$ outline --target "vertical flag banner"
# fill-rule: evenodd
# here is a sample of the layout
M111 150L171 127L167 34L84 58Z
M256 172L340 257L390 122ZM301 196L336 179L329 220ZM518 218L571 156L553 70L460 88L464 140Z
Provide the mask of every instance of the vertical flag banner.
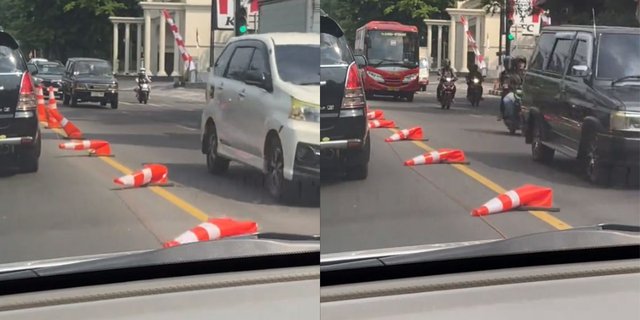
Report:
M184 41L182 37L179 32L178 28L175 24L174 21L169 13L166 9L163 9L163 15L165 16L166 20L169 25L179 49L183 60L185 64L185 69L190 71L196 69L195 64L193 61L192 57L187 51L185 47Z
M475 55L475 62L477 66L478 64L479 69L483 69L486 68L486 64L484 58L481 54L479 50L478 46L470 31L469 30L468 22L466 18L465 17L461 15L460 18L460 22L463 25L466 36L468 43L468 45L472 48Z

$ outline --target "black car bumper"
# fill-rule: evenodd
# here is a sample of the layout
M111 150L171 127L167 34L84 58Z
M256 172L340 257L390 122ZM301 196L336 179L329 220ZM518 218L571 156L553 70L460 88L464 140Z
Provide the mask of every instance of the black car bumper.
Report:
M22 113L17 113L25 118L10 118L0 119L0 155L6 155L22 148L27 148L33 146L36 142L38 137L39 125L34 111L26 111Z
M629 136L606 134L598 134L598 147L602 152L601 154L606 162L616 165L623 166L640 166L640 135Z
M72 95L80 101L89 102L109 102L113 100L117 100L118 96L118 90L100 91L78 90L74 90Z
M293 179L296 181L311 182L315 182L319 181L320 171L320 151L318 146L302 143L298 143L294 162L293 173Z

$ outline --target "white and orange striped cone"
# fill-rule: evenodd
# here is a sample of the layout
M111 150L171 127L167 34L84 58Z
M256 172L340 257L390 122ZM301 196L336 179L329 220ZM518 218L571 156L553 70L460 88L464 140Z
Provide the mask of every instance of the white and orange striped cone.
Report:
M367 116L368 120L379 120L384 119L384 112L381 110L372 110L367 112Z
M439 149L439 150L426 153L422 154L404 162L404 166L411 166L427 164L434 164L438 163L451 164L470 164L466 161L464 151L457 149Z
M43 88L42 86L38 86L36 95L37 99L37 111L38 121L46 123L47 121L46 109L43 92Z
M369 121L369 128L396 128L396 125L394 121L392 120L387 120L381 119L379 120L373 120Z
M54 113L53 117L59 122L66 134L68 139L83 139L83 134L79 129L78 127L73 124L73 123L63 116L58 112Z
M529 211L550 211L555 212L560 210L552 207L553 193L551 188L544 187L533 185L523 185L521 187L511 190L492 199L480 207L475 209L471 213L472 216L481 216L514 210Z
M389 137L385 139L385 142L392 142L404 140L421 141L429 141L423 138L423 131L421 127L412 127L414 128L400 130Z
M82 140L84 141L79 141L63 143L59 144L59 149L70 150L89 150L89 155L96 156L112 156L109 142L102 140Z
M182 234L173 240L164 243L162 247L167 248L189 243L202 241L215 240L227 237L244 235L256 233L258 229L257 223L253 221L239 221L228 218L212 218L207 221L200 224L194 228Z
M54 94L54 88L48 86L49 98L48 105L46 109L47 113L47 128L53 129L57 128L61 128L60 124L58 119L59 113L57 109L57 103Z
M131 174L114 179L114 183L127 187L157 186L172 186L168 182L168 170L166 166L158 164L147 164L140 170Z

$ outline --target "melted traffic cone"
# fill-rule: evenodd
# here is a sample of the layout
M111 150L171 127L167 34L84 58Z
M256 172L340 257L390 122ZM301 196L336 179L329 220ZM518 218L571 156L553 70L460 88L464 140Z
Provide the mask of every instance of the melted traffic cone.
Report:
M426 153L422 154L404 162L404 166L412 166L426 164L434 164L438 163L453 164L467 164L463 150L453 149L439 149L439 150Z
M52 87L48 87L49 95L49 100L48 105L46 109L47 113L47 124L48 122L47 128L61 128L58 118L60 116L58 111L57 108L57 103L55 99L54 92L53 94L54 90Z
M164 243L162 247L167 248L189 243L219 239L232 236L236 236L256 233L258 229L257 223L253 221L239 221L228 218L213 218L200 224L194 228L182 234L173 240Z
M395 133L388 138L385 139L385 142L391 142L403 140L419 140L426 141L428 140L423 138L423 131L421 127L413 127L415 128L405 129L401 130Z
M157 164L148 164L143 167L143 169L128 175L123 176L119 178L113 179L114 183L127 187L138 187L150 185L161 185L168 186L168 170L166 166Z
M379 120L384 119L384 112L380 110L374 110L367 112L367 116L368 120Z
M41 122L47 122L47 117L45 104L43 92L43 87L38 85L37 90L37 95L36 93L37 101L37 111L38 121Z
M523 185L521 187L511 190L492 199L480 207L475 209L471 213L472 216L483 216L494 213L504 212L516 209L518 210L551 211L559 211L559 208L552 208L553 190L550 188L533 185Z
M380 119L382 120L373 120L369 121L369 128L396 128L396 125L394 121L390 120L386 120Z
M108 142L103 140L84 140L82 141L70 142L58 144L60 149L69 150L89 150L89 155L100 156L112 156L110 146Z

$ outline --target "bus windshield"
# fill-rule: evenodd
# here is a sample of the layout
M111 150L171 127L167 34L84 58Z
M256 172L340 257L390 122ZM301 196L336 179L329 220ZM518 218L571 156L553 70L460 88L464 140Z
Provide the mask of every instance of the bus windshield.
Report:
M416 33L389 31L369 31L368 34L369 39L368 44L367 57L372 67L391 66L399 66L407 68L416 68L418 65L418 38Z

